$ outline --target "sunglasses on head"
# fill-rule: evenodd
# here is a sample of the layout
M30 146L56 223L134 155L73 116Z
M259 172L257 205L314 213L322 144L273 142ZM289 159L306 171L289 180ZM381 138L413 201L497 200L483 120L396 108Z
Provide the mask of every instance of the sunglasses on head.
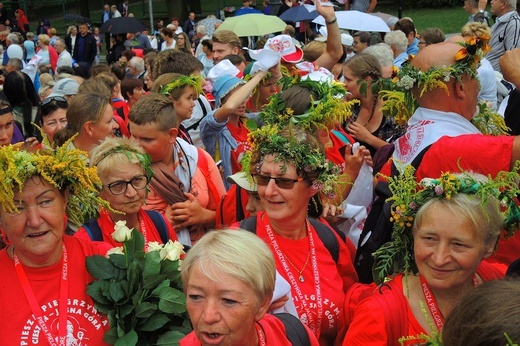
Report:
M283 189L291 189L294 187L295 183L300 182L304 180L305 179L301 177L297 179L285 178L279 177L275 177L267 176L259 174L254 174L253 177L254 181L260 186L266 186L268 185L270 180L274 180L276 185L280 188Z
M41 103L41 107L43 107L50 103L54 101L58 103L64 103L66 107L68 103L67 101L64 97L60 96L54 96L52 97L48 97L44 99Z

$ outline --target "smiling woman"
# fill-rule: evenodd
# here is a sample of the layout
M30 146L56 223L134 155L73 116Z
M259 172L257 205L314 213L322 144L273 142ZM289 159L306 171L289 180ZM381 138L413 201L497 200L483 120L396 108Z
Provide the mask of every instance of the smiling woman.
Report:
M104 345L103 336L107 322L105 317L98 314L93 307L94 303L86 293L86 286L92 279L85 267L86 257L92 255L104 255L110 246L100 243L89 243L64 235L68 217L76 222L81 218L81 209L91 208L105 202L95 195L99 180L94 169L86 166L81 151L60 148L55 151L42 151L35 153L18 151L11 146L0 147L0 223L10 245L0 252L0 265L3 279L0 283L0 298L3 303L0 309L0 318L8 323L0 324L0 344L39 344L70 345L81 339L95 345Z

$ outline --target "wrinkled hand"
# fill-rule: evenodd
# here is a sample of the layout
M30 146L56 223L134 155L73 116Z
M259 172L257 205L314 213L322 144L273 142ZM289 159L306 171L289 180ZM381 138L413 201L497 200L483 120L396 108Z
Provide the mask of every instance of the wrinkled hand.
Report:
M372 135L366 128L366 127L354 122L355 123L348 124L347 129L352 136L356 139L360 141L367 142Z
M322 217L326 219L330 224L335 225L343 221L344 221L344 219L338 218L337 215L339 215L343 214L343 210L335 205L325 202L323 202L323 206Z
M173 226L177 229L181 229L193 225L206 223L202 216L204 214L205 208L202 207L197 199L193 194L184 192L184 195L189 198L186 201L173 204L171 207L171 221Z
M518 89L520 86L520 47L515 49L506 51L503 56L499 58L499 62L504 79L514 84Z
M287 295L286 295L271 303L271 304L269 307L268 311L272 311L283 307L287 302L289 300L289 296Z
M29 137L22 144L20 149L23 150L31 152L33 152L37 151L40 143L36 137Z

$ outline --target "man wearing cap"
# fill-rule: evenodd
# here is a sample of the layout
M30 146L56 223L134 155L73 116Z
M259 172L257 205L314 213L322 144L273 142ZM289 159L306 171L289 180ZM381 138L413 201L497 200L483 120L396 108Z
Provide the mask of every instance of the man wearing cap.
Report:
M354 49L353 48L353 44L354 40L352 36L351 35L346 33L342 33L341 36L341 41L343 48L344 53L346 58L342 61L345 62L349 60L349 59L355 55Z
M71 78L65 78L60 80L55 84L51 93L48 97L54 97L59 96L63 97L70 103L77 93L79 88L79 83Z

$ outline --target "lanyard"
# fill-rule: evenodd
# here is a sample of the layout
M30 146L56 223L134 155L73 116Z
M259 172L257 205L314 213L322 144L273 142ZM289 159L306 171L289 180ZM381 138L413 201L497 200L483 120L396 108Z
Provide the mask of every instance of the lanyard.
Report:
M442 329L444 322L444 317L441 312L439 308L435 298L430 289L423 276L420 275L421 286L427 306L433 318L437 328L439 331Z
M257 324L255 324L255 326L258 338L258 345L260 346L264 346L266 345L266 341L264 333L261 327Z
M148 252L148 247L147 232L144 220L143 220L144 218L140 216L139 217L140 231L143 236L144 240L144 251L147 252Z
M312 230L309 222L306 221L311 253L311 261L314 277L314 282L316 290L316 303L317 311L313 313L296 280L288 265L284 255L279 246L269 223L266 222L265 229L275 252L288 278L293 290L296 294L305 312L306 318L301 318L302 322L308 325L318 339L321 331L321 325L323 314L323 304L321 294L321 287L315 247ZM316 315L316 321L313 320Z
M65 245L62 244L63 253L62 256L62 272L60 280L59 318L58 342L57 343L51 331L48 327L44 320L40 304L38 302L25 272L17 256L13 252L16 273L21 284L27 300L39 326L45 335L50 346L65 346L67 343L67 314L68 286L67 282L68 270L68 259Z

